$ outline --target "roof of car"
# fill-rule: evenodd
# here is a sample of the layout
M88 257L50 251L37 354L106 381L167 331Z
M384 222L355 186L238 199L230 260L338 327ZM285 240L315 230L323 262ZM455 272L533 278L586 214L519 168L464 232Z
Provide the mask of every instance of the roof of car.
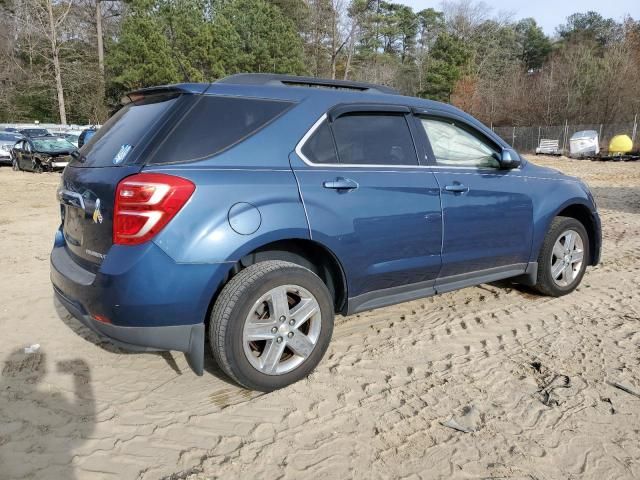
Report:
M288 75L270 74L239 74L229 76L212 83L185 83L157 86L140 89L129 93L130 98L137 94L148 94L179 92L197 94L224 94L299 101L312 97L325 97L341 101L359 101L401 104L424 108L431 108L459 110L451 105L415 97L404 96L395 90L386 86L362 82L355 82Z
M437 111L458 115L488 133L489 129L467 113L451 105L431 100L401 95L391 88L379 85L360 82L348 82L307 77L271 74L240 74L227 77L211 83L185 83L144 88L128 94L129 100L134 100L136 95L145 95L180 92L184 93L261 98L297 102L312 100L326 110L340 103L378 103L402 105L417 109L422 113Z

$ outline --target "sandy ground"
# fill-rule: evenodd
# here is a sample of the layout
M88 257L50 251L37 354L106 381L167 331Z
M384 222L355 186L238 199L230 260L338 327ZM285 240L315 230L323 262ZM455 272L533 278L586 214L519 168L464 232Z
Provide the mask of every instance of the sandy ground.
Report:
M182 354L129 354L100 341L54 303L48 276L48 255L59 214L54 195L59 175L20 173L0 168L0 479L41 478L194 479L215 478L495 478L562 479L640 478L640 399L607 384L618 381L640 392L640 163L601 163L537 157L535 161L581 176L592 186L602 214L605 238L602 265L589 269L579 290L561 299L545 298L501 284L485 285L337 320L332 345L316 372L304 382L268 395L241 390L224 379L210 360L203 378L191 373ZM440 424L451 419L474 430L466 434ZM38 354L24 355L23 347L37 343L42 346Z

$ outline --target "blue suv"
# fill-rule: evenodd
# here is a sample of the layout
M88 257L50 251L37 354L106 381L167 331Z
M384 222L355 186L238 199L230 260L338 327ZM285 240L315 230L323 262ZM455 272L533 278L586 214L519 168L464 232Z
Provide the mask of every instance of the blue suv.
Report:
M144 89L128 94L127 103L78 151L64 172L58 192L62 218L51 255L51 277L57 299L87 327L127 349L183 351L196 374L203 373L206 338L217 363L231 378L247 388L268 392L306 377L320 361L330 342L335 314L350 314L506 278L552 296L568 294L580 283L587 265L598 264L601 245L600 221L592 195L581 180L529 163L480 122L452 106L400 95L389 88L369 84L277 75L239 74L211 84L184 84Z

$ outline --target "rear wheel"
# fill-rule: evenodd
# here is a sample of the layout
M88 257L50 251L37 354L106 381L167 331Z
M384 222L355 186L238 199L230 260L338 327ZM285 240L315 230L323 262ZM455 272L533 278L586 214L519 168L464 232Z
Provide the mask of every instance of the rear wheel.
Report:
M20 171L20 167L18 162L16 158L13 158L12 161L12 167L14 171Z
M542 294L558 297L572 292L580 283L585 272L589 256L589 239L586 230L582 224L575 219L566 217L556 217L552 222L541 249L538 260L538 274L535 288Z
M230 280L219 295L211 315L210 343L214 357L223 371L240 384L253 390L270 391L287 386L304 378L311 373L322 358L329 344L333 328L333 301L326 286L319 277L309 270L292 263L281 261L265 261L247 267Z

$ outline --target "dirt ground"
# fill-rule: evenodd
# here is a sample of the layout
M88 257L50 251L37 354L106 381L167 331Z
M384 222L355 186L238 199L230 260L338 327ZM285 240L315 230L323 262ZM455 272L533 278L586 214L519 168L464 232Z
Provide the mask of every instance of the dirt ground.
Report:
M640 399L608 384L617 381L640 393L640 163L606 163L537 157L533 160L584 178L593 189L603 219L604 243L602 265L589 269L580 288L571 295L553 300L502 284L490 284L336 320L333 342L317 371L306 380L273 394L256 394L227 383L210 360L203 378L190 371L182 354L127 354L98 339L54 303L49 280L48 255L60 213L54 196L59 174L17 173L0 167L0 478L94 479L223 478L435 478L622 479L640 478ZM474 431L466 433L441 425L452 419ZM24 348L35 343L42 345L37 354L24 354Z

